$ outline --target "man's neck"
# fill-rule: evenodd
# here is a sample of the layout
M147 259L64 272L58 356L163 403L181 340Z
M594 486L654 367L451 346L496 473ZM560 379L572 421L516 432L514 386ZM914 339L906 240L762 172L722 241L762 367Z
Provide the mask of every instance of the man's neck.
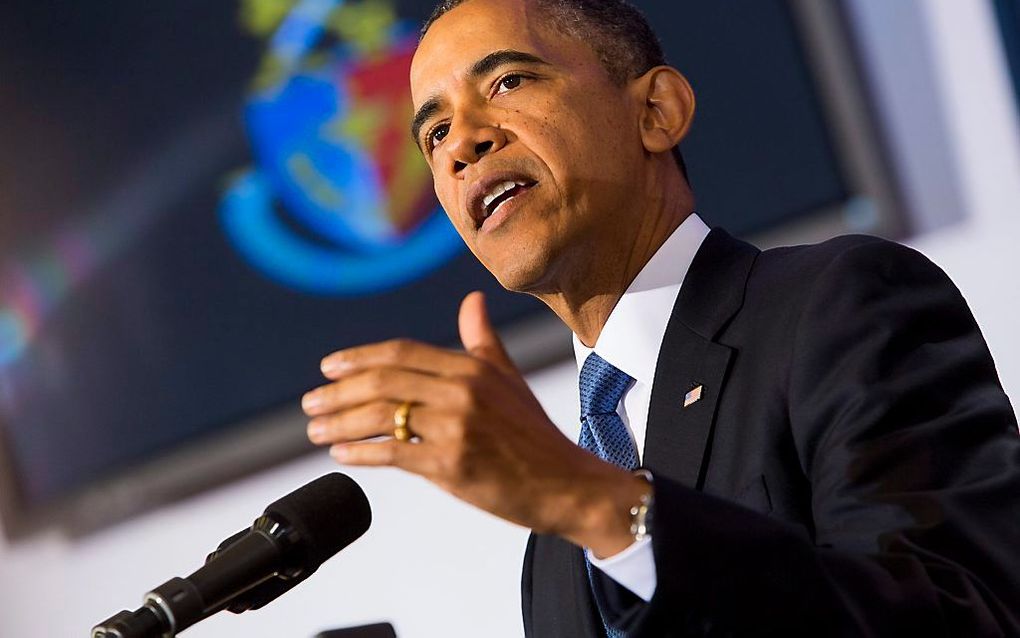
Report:
M663 244L694 210L694 198L688 186L683 182L658 191L664 195L643 204L645 209L633 217L640 222L629 233L621 232L615 244L584 251L595 258L569 266L567 278L558 282L557 291L539 293L535 295L550 307L586 346L593 347L615 306L637 276Z

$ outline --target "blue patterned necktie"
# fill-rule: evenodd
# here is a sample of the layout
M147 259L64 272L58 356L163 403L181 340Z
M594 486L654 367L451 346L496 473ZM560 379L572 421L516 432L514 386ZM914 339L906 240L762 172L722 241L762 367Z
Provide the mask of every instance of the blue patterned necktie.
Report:
M604 460L628 470L638 469L639 464L637 449L626 426L617 412L620 401L634 379L592 352L585 361L579 376L581 416L581 427L578 445ZM592 565L586 560L587 571L608 638L624 638L625 634L609 625L601 606L601 597L594 578Z

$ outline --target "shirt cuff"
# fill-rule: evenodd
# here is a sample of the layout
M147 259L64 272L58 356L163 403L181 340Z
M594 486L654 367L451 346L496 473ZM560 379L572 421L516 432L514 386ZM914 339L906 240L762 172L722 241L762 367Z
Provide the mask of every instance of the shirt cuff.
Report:
M623 551L605 559L597 559L589 548L585 550L586 556L591 565L599 569L619 584L632 592L646 602L651 601L657 585L657 575L650 536L645 536L642 540L636 541Z

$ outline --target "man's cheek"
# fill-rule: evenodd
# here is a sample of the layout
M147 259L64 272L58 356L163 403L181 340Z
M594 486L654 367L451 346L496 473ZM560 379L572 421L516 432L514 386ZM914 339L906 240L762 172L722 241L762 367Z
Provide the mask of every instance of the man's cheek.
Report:
M449 220L455 229L465 242L468 243L472 233L468 232L475 230L473 226L468 227L468 216L461 214L458 210L455 203L448 203L443 197L439 197L440 204Z
M448 188L444 188L440 181L434 179L434 191L439 202L444 211L452 223L456 224L456 208L453 204L456 200L450 193Z

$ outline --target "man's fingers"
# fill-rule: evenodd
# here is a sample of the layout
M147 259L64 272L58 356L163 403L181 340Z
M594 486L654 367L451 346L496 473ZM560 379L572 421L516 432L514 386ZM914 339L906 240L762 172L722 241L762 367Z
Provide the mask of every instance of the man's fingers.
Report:
M335 352L324 358L321 363L321 370L327 378L336 380L365 369L377 367L387 367L411 369L429 373L439 376L453 376L469 373L473 368L474 362L465 354L406 339L397 339L388 341L361 346Z
M452 380L410 370L395 368L375 368L361 371L308 392L302 399L302 408L309 417L322 416L373 402L387 401L399 404L406 401L422 404L442 404L456 399L456 385Z
M428 476L433 464L427 444L418 444L390 439L377 441L348 443L335 445L330 448L330 454L339 463L358 466L393 466L423 476Z
M383 436L392 436L396 425L394 418L399 404L389 401L380 401L362 405L343 411L313 418L308 425L308 437L314 443L319 445L343 443ZM436 430L435 426L443 421L444 415L425 405L414 405L409 413L408 426L416 435L426 436Z
M351 442L391 434L395 426L394 415L399 404L387 401L367 404L337 413L313 418L309 423L307 430L308 438L314 443L319 445Z
M466 296L461 304L458 317L458 326L462 343L466 351L474 356L489 362L506 373L517 374L516 367L507 353L489 318L485 302L484 294L479 291L474 291Z

